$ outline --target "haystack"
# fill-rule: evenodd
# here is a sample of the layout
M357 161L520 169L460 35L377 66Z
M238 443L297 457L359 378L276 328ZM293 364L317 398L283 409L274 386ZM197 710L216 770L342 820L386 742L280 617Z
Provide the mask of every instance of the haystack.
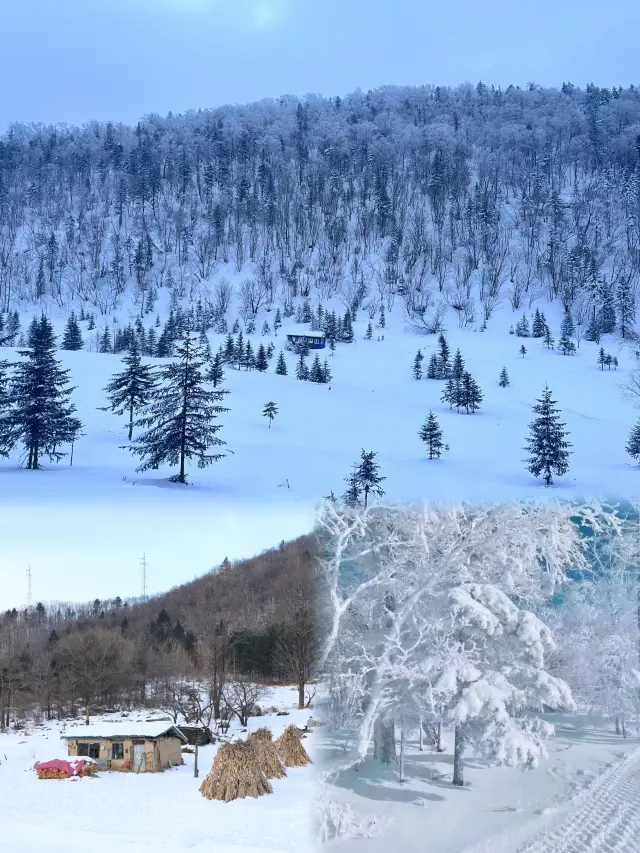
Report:
M251 733L246 741L253 747L257 762L267 779L277 779L286 777L286 771L277 751L272 739L272 733L270 729L266 727L262 727Z
M276 740L275 745L279 755L286 767L294 767L305 766L312 763L301 741L301 734L295 725L290 725L285 730L281 736Z
M228 802L237 799L252 797L256 798L263 795L272 793L272 787L258 764L253 746L245 741L223 744L218 750L214 758L213 766L200 787L200 791L206 799Z

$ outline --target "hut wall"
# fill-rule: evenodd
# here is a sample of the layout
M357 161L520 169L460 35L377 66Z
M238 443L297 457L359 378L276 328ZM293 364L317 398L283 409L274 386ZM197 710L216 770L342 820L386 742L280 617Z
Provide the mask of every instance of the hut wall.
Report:
M184 761L182 757L181 747L182 745L180 739L173 737L164 737L157 740L158 769L163 769L170 766L183 765Z

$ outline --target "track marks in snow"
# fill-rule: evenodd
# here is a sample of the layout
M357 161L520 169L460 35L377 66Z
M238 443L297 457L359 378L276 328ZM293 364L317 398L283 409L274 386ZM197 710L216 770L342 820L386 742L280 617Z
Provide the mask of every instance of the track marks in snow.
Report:
M640 848L640 749L603 774L574 800L554 825L539 834L518 849L517 853L636 853Z

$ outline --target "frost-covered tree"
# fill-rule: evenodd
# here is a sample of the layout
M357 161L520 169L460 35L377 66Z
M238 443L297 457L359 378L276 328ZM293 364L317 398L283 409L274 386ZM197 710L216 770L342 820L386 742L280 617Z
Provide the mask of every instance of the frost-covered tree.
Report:
M522 345L521 346L519 352L522 355L523 359L527 352L527 350L524 344Z
M546 347L550 349L554 347L554 340L548 327L544 331L543 337L543 341Z
M263 344L261 343L258 349L255 361L255 369L261 372L265 372L268 368L268 362L267 353Z
M287 368L285 356L283 351L281 350L276 364L275 373L278 375L287 376Z
M510 384L508 374L506 367L503 367L500 374L499 379L499 386L505 388Z
M308 380L309 376L309 371L303 354L301 353L298 360L296 367L296 378L300 380Z
M366 508L368 504L368 500L370 495L381 497L385 494L381 484L387 478L380 475L379 468L379 464L376 460L377 453L370 451L365 451L364 448L361 452L360 462L356 463L355 474L360 493L364 496L364 507Z
M420 349L419 349L414 359L412 371L413 375L416 380L420 380L422 377L422 363L424 356Z
M207 388L206 361L203 353L192 333L188 331L176 348L176 360L158 369L158 385L143 414L136 423L145 430L129 447L132 453L143 460L137 470L142 472L157 468L162 464L177 465L180 471L170 478L171 482L186 484L186 462L196 459L199 468L204 468L223 457L225 453L211 453L212 448L224 446L225 442L216 435L223 425L216 422L220 414L229 411L218 404L228 392L218 388L211 390Z
M108 410L119 416L128 414L128 441L132 440L135 417L144 407L148 405L157 386L156 374L152 366L143 364L134 338L131 344L131 348L121 361L125 370L113 376L105 389L109 402Z
M213 387L216 388L220 386L224 380L224 359L220 352L217 352L211 361L211 365L207 375L208 380L212 383Z
M631 458L637 461L640 460L640 419L634 426L631 431L629 437L626 447L627 452Z
M61 349L66 350L75 351L83 349L83 341L81 331L75 313L71 312L64 330Z
M567 439L568 434L565 429L565 424L560 421L560 415L548 386L545 386L541 397L533 407L533 411L536 416L534 420L530 425L530 435L528 439L526 448L530 455L527 461L527 470L536 477L543 476L546 487L553 484L553 475L562 476L567 473L569 468L570 444Z

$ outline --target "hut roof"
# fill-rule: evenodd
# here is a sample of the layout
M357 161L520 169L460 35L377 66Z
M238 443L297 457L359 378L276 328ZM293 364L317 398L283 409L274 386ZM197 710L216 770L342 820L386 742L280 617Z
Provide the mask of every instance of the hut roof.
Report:
M67 740L77 739L82 740L90 739L97 740L126 738L147 739L153 739L166 736L177 738L186 743L188 739L177 726L164 723L135 723L131 721L124 723L117 722L111 723L102 723L95 726L78 725L60 737Z
M285 328L285 331L287 335L301 336L317 338L324 338L326 334L322 331L312 331L309 326L304 324L294 324Z

